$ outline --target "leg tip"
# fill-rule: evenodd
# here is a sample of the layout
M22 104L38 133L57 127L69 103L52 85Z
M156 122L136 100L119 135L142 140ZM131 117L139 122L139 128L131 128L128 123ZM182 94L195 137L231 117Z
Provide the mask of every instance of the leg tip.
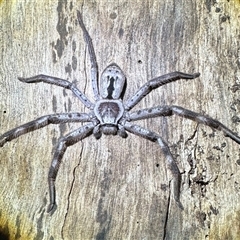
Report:
M18 77L18 80L22 81L23 82L24 82L24 78L20 77Z
M200 73L194 73L193 76L194 74L194 78L196 78L200 76Z
M184 210L184 208L181 202L179 200L177 201L176 202L178 207L182 210Z
M47 214L48 213L51 215L56 211L57 207L58 206L54 203L53 203L49 205L47 210Z

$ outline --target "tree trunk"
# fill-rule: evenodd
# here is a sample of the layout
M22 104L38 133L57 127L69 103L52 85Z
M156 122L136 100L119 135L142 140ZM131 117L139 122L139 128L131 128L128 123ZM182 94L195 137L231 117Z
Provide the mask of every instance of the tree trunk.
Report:
M59 138L79 127L82 124L69 124L51 125L19 137L6 144L0 150L1 179L0 184L0 239L7 239L185 239L240 239L240 203L239 198L240 156L239 145L219 132L190 120L172 116L139 121L138 124L158 133L167 141L182 174L181 201L185 210L179 210L173 199L169 183L171 176L166 166L166 159L158 145L131 134L125 139L115 136L104 136L98 141L92 136L68 148L64 156L56 182L58 208L52 216L46 213L49 200L47 181L48 171L55 146ZM128 99L142 85L149 79L174 71L190 73L201 72L201 77L188 81L182 80L165 85L146 96L134 109L138 109L160 105L178 105L215 118L233 130L240 133L239 117L240 103L239 99L240 81L240 0L219 2L213 1L174 0L170 1L104 1L29 1L21 1L0 1L0 45L1 53L0 76L0 133L47 114L65 112L90 112L70 91L57 86L42 83L32 84L25 84L17 80L17 76L30 77L41 73L65 79L75 83L92 101L93 97L91 86L89 57L81 29L77 22L77 9L82 13L84 22L93 41L100 73L112 62L117 63L125 73L127 80L127 87L124 100Z

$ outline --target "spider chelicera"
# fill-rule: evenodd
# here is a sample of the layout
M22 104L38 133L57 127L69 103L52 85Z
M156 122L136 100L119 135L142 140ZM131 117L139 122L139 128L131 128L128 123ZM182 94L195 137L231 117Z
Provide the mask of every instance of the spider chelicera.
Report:
M91 39L86 29L79 11L77 11L77 17L85 39L90 57L91 67L91 79L95 102L93 103L72 83L66 80L45 75L38 75L28 78L18 77L19 80L26 83L34 83L43 82L59 86L71 90L76 97L90 110L89 113L64 113L52 114L44 116L15 128L7 132L0 136L0 148L7 142L24 134L51 124L55 124L73 122L89 122L74 131L59 139L49 171L48 178L49 187L50 203L47 211L52 214L56 208L55 193L55 182L60 164L67 148L92 134L98 139L102 136L102 133L106 135L118 135L123 138L127 138L127 132L134 134L159 144L166 158L166 164L172 175L173 189L173 195L176 202L180 208L183 208L180 199L181 176L177 165L172 155L166 142L156 133L132 123L137 120L157 117L162 116L170 116L175 114L209 126L215 129L223 131L225 135L240 144L240 137L218 121L211 118L177 106L159 106L143 109L137 111L129 112L142 99L153 90L165 84L182 79L193 79L199 77L200 73L189 74L178 72L171 73L152 79L147 82L130 98L124 102L122 101L126 80L124 73L117 64L113 63L106 67L100 78L100 86L98 86L98 68L95 54Z

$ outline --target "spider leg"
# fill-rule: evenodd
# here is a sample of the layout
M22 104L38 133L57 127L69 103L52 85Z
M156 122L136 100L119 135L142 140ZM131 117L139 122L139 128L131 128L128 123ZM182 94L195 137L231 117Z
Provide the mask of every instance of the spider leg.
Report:
M34 83L43 82L55 85L69 89L75 94L87 108L92 109L93 109L94 105L76 86L72 83L66 80L59 78L41 74L32 77L26 78L18 77L19 80L26 83Z
M93 47L92 40L83 22L81 14L78 10L77 12L77 15L79 24L83 32L84 38L85 41L87 45L90 58L91 66L91 74L92 86L94 94L95 100L98 100L99 98L98 79L98 66L97 64L95 52Z
M86 122L91 121L91 117L86 113L62 113L60 114L54 114L43 116L27 123L17 127L7 132L0 136L0 147L1 147L7 142L29 132L42 128L50 124L55 124L71 122Z
M68 147L78 142L91 134L92 134L94 126L96 126L92 123L90 123L70 133L64 137L60 139L55 151L49 172L48 177L49 188L50 202L47 212L52 214L56 209L56 199L55 182L59 168L61 162L64 154L67 148Z
M172 175L173 193L174 198L179 208L183 209L183 207L180 201L180 195L181 179L181 175L177 165L174 159L166 142L157 134L153 132L141 127L137 125L132 124L128 122L125 122L123 126L129 132L149 140L155 142L157 142L161 148L166 158L166 160L167 166L170 171Z
M140 88L134 95L134 96L130 98L126 101L125 106L126 110L129 110L133 108L137 103L154 89L166 84L172 82L182 79L192 79L196 78L200 76L200 73L188 74L180 72L171 72L173 73L166 74L150 80L141 87Z
M192 111L178 106L158 106L156 107L143 109L135 112L132 112L129 116L129 120L132 121L143 119L156 117L161 116L170 116L174 114L175 114L182 117L187 118L200 123L221 131L223 132L226 137L230 137L233 140L239 144L240 144L240 137L238 136L232 131L220 122L212 118Z

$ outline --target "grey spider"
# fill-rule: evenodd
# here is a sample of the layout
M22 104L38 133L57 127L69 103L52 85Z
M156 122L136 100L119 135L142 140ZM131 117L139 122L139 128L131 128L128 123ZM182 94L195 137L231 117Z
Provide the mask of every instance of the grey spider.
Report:
M126 82L125 76L123 72L117 64L113 63L106 67L100 78L100 84L98 87L98 68L95 54L91 39L86 29L79 11L77 11L77 16L79 24L83 32L84 37L89 53L91 65L91 79L95 102L93 103L72 83L66 80L45 75L38 75L27 78L18 77L19 80L26 83L34 83L43 82L59 86L71 90L76 97L90 110L89 113L60 113L43 116L13 129L0 136L0 148L7 142L24 134L46 126L49 124L55 124L73 122L89 122L74 131L59 139L48 174L48 178L50 202L47 212L53 213L56 208L55 182L60 164L67 147L76 143L92 134L98 139L103 135L118 135L123 138L127 138L127 132L134 134L154 142L158 143L166 158L166 164L172 175L173 195L177 204L181 209L183 207L180 201L180 195L181 177L180 172L166 142L156 133L132 123L137 120L157 117L162 116L170 116L175 114L209 126L215 129L220 130L228 137L240 144L240 138L233 132L221 123L207 116L202 115L178 106L159 106L142 109L137 111L129 112L142 99L153 90L165 84L176 81L180 79L193 79L199 77L200 73L188 74L180 72L175 72L151 79L147 82L130 98L124 102L122 100Z

